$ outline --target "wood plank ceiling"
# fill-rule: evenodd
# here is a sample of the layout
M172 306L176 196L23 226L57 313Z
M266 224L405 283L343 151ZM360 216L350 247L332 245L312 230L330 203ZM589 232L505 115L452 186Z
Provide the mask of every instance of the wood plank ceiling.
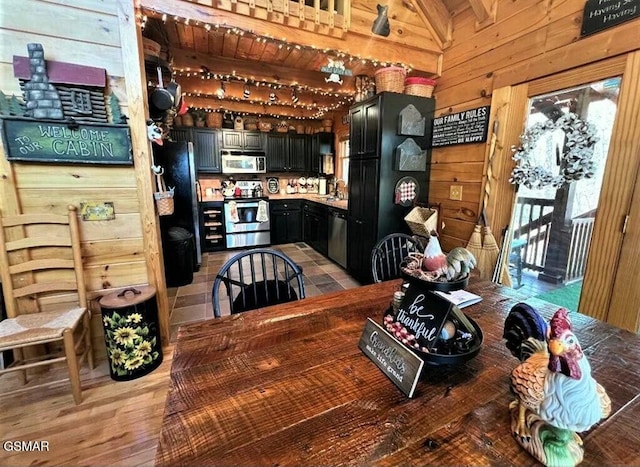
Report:
M356 35L359 28L371 36L371 21L375 19L375 2L352 2L350 33L338 28L315 28L320 33L310 34L304 30L309 24L298 24L299 31L285 31L280 24L272 28L264 20L259 34L250 28L257 20L238 16L230 18L220 10L226 3L220 1L216 10L187 1L145 0L140 11L143 36L159 43L162 48L161 57L170 62L174 79L180 84L189 108L228 111L242 114L274 116L299 119L314 119L331 118L334 111L344 111L353 102L356 91L356 75L373 77L376 70L389 65L404 66L414 76L437 76L435 65L450 36L450 19L449 6L440 0L395 0L393 20L402 25L392 28L390 37L403 42L401 48L388 43L373 44L378 53L373 57L345 51L347 44L358 47L366 43L369 50L373 47ZM342 61L351 75L339 75L341 83L332 81L322 67L331 66L331 61ZM421 31L426 51L414 46L403 28L412 32L411 37ZM157 82L153 66L147 66L150 85ZM459 0L447 0L457 12L461 8ZM410 60L423 56L414 66ZM392 59L396 57L406 58L407 62ZM429 21L426 11L431 11ZM146 64L153 65L153 59Z

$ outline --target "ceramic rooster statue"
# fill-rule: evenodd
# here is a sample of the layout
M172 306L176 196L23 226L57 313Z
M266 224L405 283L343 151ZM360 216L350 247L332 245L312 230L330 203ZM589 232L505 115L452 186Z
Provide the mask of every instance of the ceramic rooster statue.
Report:
M511 310L505 322L503 336L506 340L506 346L521 362L511 373L511 387L516 399L510 406L514 436L521 446L546 466L576 465L583 460L582 439L575 433L588 430L595 424L610 414L611 402L603 387L592 378L590 366L572 329L567 310L563 308L558 309L548 325L540 314L532 307L524 303L518 303Z

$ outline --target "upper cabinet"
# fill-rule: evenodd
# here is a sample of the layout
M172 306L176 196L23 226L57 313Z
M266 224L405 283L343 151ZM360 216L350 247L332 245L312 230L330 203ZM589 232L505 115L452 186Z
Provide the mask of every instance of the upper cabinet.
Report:
M321 169L321 162L323 154L335 154L334 145L334 133L326 132L312 134L311 142L311 146L309 162L309 171L313 173L319 173Z
M193 142L194 152L194 158L196 166L196 171L200 173L221 173L221 156L219 146L219 130L213 129L191 127L189 128L176 128L171 130L171 137L176 141L189 141Z
M267 171L284 171L305 172L310 171L308 162L310 146L309 141L309 135L299 134L273 133L267 133L265 145L267 160Z
M370 100L350 108L350 120L351 124L350 141L350 158L356 159L374 157L379 157L380 125L379 119L380 109L380 104L378 99Z
M264 151L264 140L261 132L240 130L228 130L225 129L221 130L222 134L221 148L231 150L253 150Z

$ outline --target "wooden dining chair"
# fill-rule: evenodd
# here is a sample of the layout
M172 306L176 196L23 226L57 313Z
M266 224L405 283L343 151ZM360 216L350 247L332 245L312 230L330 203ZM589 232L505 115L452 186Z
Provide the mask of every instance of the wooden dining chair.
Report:
M213 308L215 317L222 317L221 301L226 297L228 302L230 314L234 314L258 308L292 301L305 298L302 268L282 252L267 248L259 248L241 252L229 259L222 267L216 276L212 289ZM221 290L223 284L225 289Z
M13 351L13 362L0 370L0 375L19 372L23 386L11 391L1 391L0 396L51 385L70 380L74 401L78 404L82 401L79 367L86 359L93 370L94 364L90 331L90 318L83 270L77 213L76 207L70 205L67 215L46 213L0 216L0 271L8 318L0 322L0 352ZM30 384L29 377L37 367L62 363L67 363L69 377L62 380L50 381L39 384Z
M417 239L409 235L402 233L395 233L386 236L377 243L372 250L371 255L371 270L373 281L376 283L398 278L401 274L400 267L401 262L412 252L423 252L424 249Z

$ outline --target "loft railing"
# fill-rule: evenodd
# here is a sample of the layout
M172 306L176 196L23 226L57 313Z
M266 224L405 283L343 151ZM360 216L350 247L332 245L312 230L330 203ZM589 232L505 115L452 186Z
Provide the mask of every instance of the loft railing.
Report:
M231 0L231 5L238 3L248 5L250 9L261 8L265 9L268 14L278 13L287 18L296 18L301 22L312 22L320 26L327 26L330 28L341 28L345 31L349 30L350 22L350 0L300 0L296 1L284 0Z

